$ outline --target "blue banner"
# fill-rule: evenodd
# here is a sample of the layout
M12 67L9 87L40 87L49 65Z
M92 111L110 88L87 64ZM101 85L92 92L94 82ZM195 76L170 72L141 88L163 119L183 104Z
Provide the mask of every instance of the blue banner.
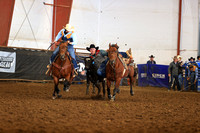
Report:
M150 64L139 64L137 65L138 67L138 85L141 86L152 86L163 87L167 87L168 89L169 84L168 71L168 67L170 66L166 65L162 65Z

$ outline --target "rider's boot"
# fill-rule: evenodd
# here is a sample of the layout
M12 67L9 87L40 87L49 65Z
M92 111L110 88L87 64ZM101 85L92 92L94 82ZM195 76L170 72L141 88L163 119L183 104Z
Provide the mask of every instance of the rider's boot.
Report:
M52 75L51 71L50 74L49 71L50 71L52 64L53 63L51 63L47 65L47 69L46 74L47 76L48 72L50 77Z
M78 69L74 69L73 77L79 76L78 75Z

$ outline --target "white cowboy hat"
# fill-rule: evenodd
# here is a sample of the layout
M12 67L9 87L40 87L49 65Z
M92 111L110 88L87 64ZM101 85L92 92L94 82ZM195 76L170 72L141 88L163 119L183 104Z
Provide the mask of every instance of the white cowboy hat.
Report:
M66 24L66 26L64 28L68 31L72 31L72 26L70 24Z
M182 58L179 54L177 57L178 59L181 58L182 60Z

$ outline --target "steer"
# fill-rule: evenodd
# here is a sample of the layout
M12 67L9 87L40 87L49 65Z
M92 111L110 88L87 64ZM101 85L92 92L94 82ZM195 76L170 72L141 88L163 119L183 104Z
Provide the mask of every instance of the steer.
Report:
M95 87L96 86L98 89L98 95L100 95L101 89L100 82L102 82L103 92L103 97L105 97L105 82L104 78L97 75L97 71L98 67L95 64L95 60L90 57L87 57L83 60L85 61L85 65L87 80L87 84L86 93L88 96L90 83L91 81Z

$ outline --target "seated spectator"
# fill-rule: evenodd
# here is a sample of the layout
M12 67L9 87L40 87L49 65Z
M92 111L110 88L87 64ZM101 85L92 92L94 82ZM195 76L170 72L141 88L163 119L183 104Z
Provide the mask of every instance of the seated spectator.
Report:
M170 90L173 86L173 90L175 90L175 85L177 85L177 88L179 92L181 90L179 85L178 78L178 68L179 64L178 66L178 60L177 56L174 56L173 60L174 61L170 63L168 70L168 75L170 79L170 83L168 91L170 91Z
M190 82L191 86L191 91L195 91L197 79L198 77L198 68L194 65L190 65L189 67L188 76L187 80Z
M156 64L156 61L154 61L155 56L152 55L148 57L151 59L148 61L147 60L147 64Z

